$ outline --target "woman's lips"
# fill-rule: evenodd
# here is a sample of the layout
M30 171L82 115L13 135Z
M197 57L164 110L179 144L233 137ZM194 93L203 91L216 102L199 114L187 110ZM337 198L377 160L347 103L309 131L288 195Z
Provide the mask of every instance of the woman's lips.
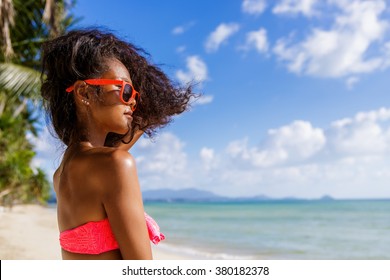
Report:
M132 114L132 113L130 110L129 112L125 112L124 114L127 118L132 120L133 119Z

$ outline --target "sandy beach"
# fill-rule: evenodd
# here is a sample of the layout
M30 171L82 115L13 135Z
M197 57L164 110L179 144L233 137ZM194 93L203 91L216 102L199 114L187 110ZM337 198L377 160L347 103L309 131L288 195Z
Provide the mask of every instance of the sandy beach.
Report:
M61 256L58 238L58 230L56 218L56 210L53 208L34 205L16 205L11 210L6 208L0 208L0 260L60 260ZM167 252L152 244L153 254L155 260L163 260L188 259L188 256L175 254Z

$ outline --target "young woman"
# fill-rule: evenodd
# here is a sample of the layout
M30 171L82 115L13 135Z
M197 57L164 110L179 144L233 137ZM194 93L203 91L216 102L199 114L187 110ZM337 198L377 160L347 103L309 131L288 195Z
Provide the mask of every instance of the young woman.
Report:
M57 196L57 210L63 259L152 259L150 241L156 242L164 236L156 232L158 228L144 212L142 198L134 159L127 151L143 132L150 136L159 128L169 123L173 115L181 113L187 109L189 101L194 95L190 87L184 89L174 85L162 71L147 60L143 51L109 33L94 29L73 31L45 43L43 47L43 82L41 92L53 127L58 137L67 147L61 163L53 177L54 186Z

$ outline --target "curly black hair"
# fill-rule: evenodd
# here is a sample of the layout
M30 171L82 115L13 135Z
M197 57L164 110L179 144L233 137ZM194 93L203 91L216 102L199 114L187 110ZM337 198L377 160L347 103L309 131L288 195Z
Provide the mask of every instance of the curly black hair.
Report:
M122 62L128 70L134 86L141 94L141 100L137 105L137 109L134 113L130 138L131 140L137 130L142 130L149 136L153 136L157 130L171 122L173 116L181 113L188 109L191 100L197 97L191 84L182 87L174 83L160 68L149 61L149 54L132 44L121 40L110 32L94 29L84 29L80 30L74 30L44 43L42 49L42 82L41 93L47 113L55 131L59 138L67 146L86 137L78 126L74 96L65 92L66 88L72 85L75 81L98 77L106 70L105 61L111 58L115 58ZM106 146L114 146L126 136L113 133L109 133L106 139Z

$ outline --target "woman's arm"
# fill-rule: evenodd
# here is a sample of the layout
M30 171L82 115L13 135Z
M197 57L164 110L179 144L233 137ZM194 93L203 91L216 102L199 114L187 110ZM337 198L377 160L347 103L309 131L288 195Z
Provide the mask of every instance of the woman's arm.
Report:
M111 225L115 237L119 245L123 259L152 259L152 254L144 213L143 203L134 158L126 151L118 149L110 153L110 164L105 166L105 171L103 171L104 176L103 204Z

